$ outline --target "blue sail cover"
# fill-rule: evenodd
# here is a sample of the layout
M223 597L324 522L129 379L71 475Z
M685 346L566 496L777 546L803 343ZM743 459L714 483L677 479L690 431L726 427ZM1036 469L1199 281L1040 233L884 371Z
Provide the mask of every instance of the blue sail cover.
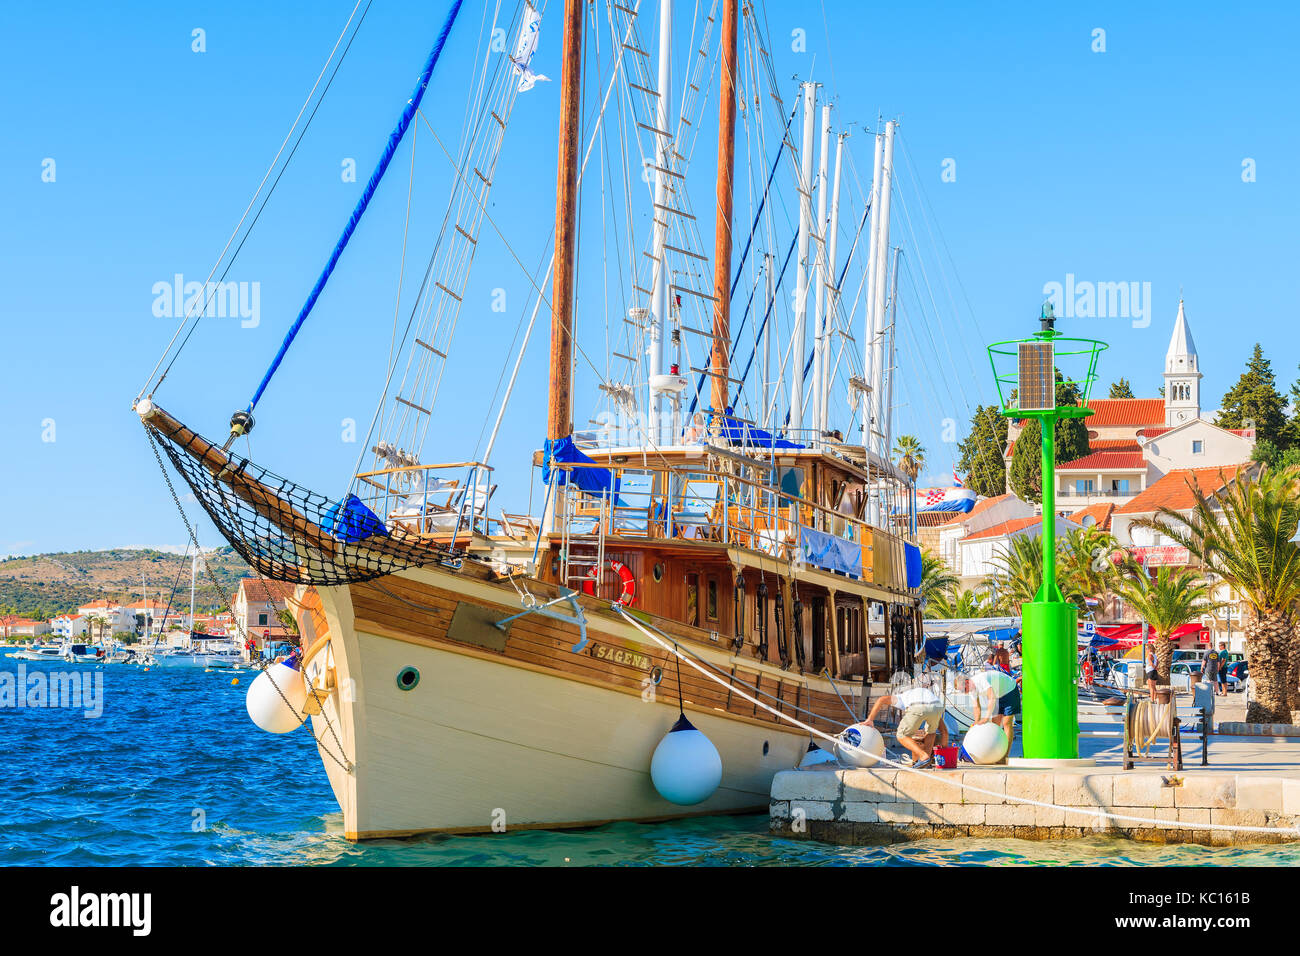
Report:
M337 539L346 543L354 543L376 535L387 536L388 532L381 520L354 494L349 494L346 498L332 505L326 512L322 521L322 527Z
M804 445L778 437L768 431L741 421L734 417L733 407L728 406L723 417L721 429L723 435L731 445L738 446L780 449L802 449Z
M418 108L441 54L449 33L464 0L454 0L433 48L420 75L415 89L400 117L371 176L327 262L246 409L250 414L260 399L304 322L318 299L385 173Z
M860 544L814 529L800 525L800 550L804 561L817 567L845 574L859 580L862 575L862 549Z
M606 468L575 468L558 470L557 484L563 485L571 478L573 484L584 491L594 494L609 494L614 488L613 474ZM544 446L543 479L545 483L550 481L550 465L552 461L566 463L594 464L593 460L578 449L571 435L558 440L548 440Z
M905 542L905 565L908 588L920 588L922 581L923 568L921 551L918 546Z

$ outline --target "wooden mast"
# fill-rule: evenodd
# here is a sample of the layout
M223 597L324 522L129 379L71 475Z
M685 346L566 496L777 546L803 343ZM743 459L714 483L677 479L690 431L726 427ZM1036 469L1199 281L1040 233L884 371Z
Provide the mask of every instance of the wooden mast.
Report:
M715 227L715 261L713 337L710 364L712 378L711 403L713 407L715 427L720 423L720 417L729 403L729 338L731 263L732 252L733 182L736 109L735 77L737 56L738 0L723 0L723 13L721 42L722 60L720 74L717 185L717 205Z
M566 0L563 18L563 65L562 69L555 223L555 261L553 279L548 405L548 440L555 441L572 433L572 332L577 206L576 202L580 119L581 58L584 0Z

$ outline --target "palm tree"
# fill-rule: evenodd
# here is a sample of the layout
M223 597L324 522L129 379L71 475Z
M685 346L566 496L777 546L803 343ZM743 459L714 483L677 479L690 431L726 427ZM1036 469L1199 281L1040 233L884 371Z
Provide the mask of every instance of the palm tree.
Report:
M1021 604L1034 600L1042 581L1043 563L1042 541L1040 536L1025 535L1012 538L1005 549L994 553L990 559L995 568L987 582L989 589L994 595L993 608L1008 613L1018 613ZM1064 596L1067 586L1067 579L1061 578L1058 582Z
M1120 552L1119 545L1113 535L1094 525L1073 530L1064 536L1058 544L1058 581L1066 600L1074 601L1081 615L1088 613L1087 598L1099 599L1110 589L1117 572L1113 556Z
M946 590L934 595L926 606L925 617L936 619L959 619L984 617L990 609L987 603L989 595L981 588Z
M940 595L945 594L957 588L959 584L959 578L940 557L927 549L922 549L922 567L920 591L923 607Z
M926 451L915 436L909 435L899 435L892 453L896 456L896 463L900 469L909 479L914 484L921 470L924 466Z
M1222 606L1211 599L1212 587L1198 572L1187 568L1159 567L1154 578L1144 569L1131 563L1126 573L1113 582L1113 589L1149 626L1155 645L1159 683L1168 683L1173 653L1172 634L1180 627Z
M1164 507L1153 517L1134 524L1152 528L1178 543L1240 596L1249 609L1245 630L1254 699L1247 704L1247 722L1290 722L1292 711L1300 706L1300 646L1296 638L1296 611L1300 593L1300 548L1292 540L1300 523L1300 467L1263 471L1255 476L1240 471L1232 481L1220 473L1221 490L1207 495L1197 482L1190 484L1195 502L1187 515Z
M909 480L909 490L911 502L911 514L916 515L916 481L925 461L925 449L914 435L899 435L893 452L896 457L896 462L899 468ZM909 532L914 534L915 530L911 528L909 523Z

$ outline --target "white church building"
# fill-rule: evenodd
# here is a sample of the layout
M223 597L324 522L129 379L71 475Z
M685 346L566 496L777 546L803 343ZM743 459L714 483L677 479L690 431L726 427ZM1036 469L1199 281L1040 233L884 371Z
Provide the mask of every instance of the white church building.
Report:
M1086 508L1098 522L1108 526L1110 512L1133 500L1172 472L1242 464L1249 461L1255 444L1254 429L1224 429L1212 423L1213 413L1203 418L1199 359L1181 298L1164 363L1164 398L1125 399L1093 398L1090 403L1094 413L1085 420L1089 433L1090 454L1072 461L1058 462L1055 474L1058 512L1072 516ZM1012 421L1004 460L1009 478L1011 455L1021 427Z

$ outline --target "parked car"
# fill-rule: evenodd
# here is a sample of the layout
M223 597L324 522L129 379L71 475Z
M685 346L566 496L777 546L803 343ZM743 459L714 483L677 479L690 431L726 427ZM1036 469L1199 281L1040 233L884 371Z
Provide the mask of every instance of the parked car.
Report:
M1226 669L1229 690L1239 690L1244 689L1245 684L1249 677L1248 668L1248 663L1244 660L1239 660L1229 663Z
M1170 674L1171 684L1178 688L1190 690L1192 684L1201 680L1201 663L1183 660L1172 664ZM1236 691L1239 679L1229 669L1227 683L1229 691Z

